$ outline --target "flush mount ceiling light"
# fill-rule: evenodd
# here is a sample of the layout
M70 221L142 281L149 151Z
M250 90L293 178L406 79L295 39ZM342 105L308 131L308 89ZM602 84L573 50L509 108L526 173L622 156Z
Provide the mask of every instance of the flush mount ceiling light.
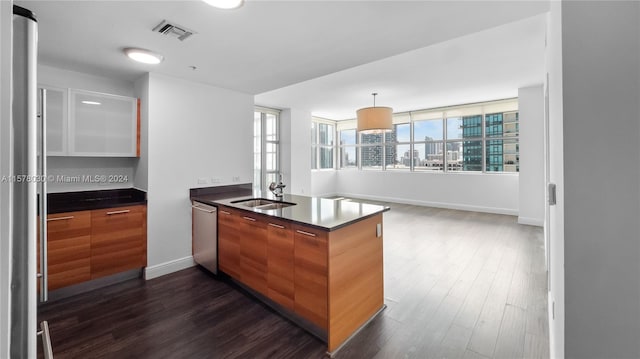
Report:
M126 48L122 50L129 58L138 62L149 64L158 64L163 61L164 57L157 53L148 50L136 48Z
M244 2L244 0L202 0L206 3L214 7L222 9L234 9L242 6Z
M81 101L81 103L89 105L101 105L101 103L99 102L94 101L90 101L84 100L85 101Z
M380 133L392 131L393 127L392 120L392 108L388 107L375 107L375 97L378 93L372 93L374 99L374 103L373 107L362 108L357 111L357 128L358 132L367 133Z

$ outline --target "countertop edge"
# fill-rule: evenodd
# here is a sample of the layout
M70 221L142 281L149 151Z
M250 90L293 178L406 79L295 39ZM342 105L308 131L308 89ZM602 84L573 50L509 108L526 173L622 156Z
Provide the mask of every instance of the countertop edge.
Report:
M215 199L206 199L198 196L194 196L190 199L203 204L216 206L217 207L221 206L231 208L256 215L274 218L280 220L311 227L330 232L346 227L352 224L366 219L385 212L389 211L391 207L381 206L383 209L345 222L332 227L328 227L292 219L272 215L268 213L256 212L249 209L238 206L230 206L224 203L220 203ZM219 201L224 199L228 200L230 198L220 198Z

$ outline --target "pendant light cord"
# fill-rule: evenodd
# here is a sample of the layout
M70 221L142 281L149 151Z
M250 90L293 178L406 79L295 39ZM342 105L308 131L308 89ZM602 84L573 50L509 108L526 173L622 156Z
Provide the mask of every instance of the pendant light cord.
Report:
M378 94L379 93L372 93L373 97L373 105L374 109L376 107L375 103L376 97Z

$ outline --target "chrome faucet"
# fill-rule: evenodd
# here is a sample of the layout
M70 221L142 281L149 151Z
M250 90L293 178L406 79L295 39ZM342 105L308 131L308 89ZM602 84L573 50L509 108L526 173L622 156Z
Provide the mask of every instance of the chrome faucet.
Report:
M279 198L283 197L283 190L286 186L282 181L282 174L280 174L279 177L279 182L277 185L275 182L271 182L269 186L269 190L277 197Z

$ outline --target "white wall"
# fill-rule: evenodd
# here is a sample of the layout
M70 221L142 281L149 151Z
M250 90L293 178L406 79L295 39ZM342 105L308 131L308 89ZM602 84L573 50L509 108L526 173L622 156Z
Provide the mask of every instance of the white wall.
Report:
M252 166L253 96L228 90L153 73L149 74L148 99L148 263L146 278L152 278L192 265L191 252L191 212L189 198L189 188L211 186L210 182L206 184L198 184L198 178L220 178L220 186L236 183L231 179L237 175L242 183L252 182Z
M140 99L140 156L137 165L134 169L134 187L146 191L148 190L148 139L149 117L149 74L147 73L137 80L136 80L134 85L135 91L135 96Z
M134 181L134 169L138 161L136 158L110 158L88 157L55 157L49 156L47 159L47 169L48 175L57 177L59 176L70 177L79 176L94 176L103 175L108 176L112 175L125 176L118 178L126 179L126 181L110 183L106 182L102 183L96 183L77 181L55 180L48 183L47 191L50 193L63 192L115 189L133 187Z
M310 139L311 119L311 115L310 111L302 109L286 109L281 112L281 142L282 146L281 159L281 170L283 174L283 181L287 186L284 191L292 194L307 195L311 192L311 144Z
M42 64L38 64L38 84L64 88L71 88L132 97L134 96L134 84L133 82L105 77L53 67Z
M126 176L127 181L120 183L102 183L55 181L48 183L48 192L57 192L98 190L133 187L134 170L138 162L138 158L111 158L89 157L63 157L49 156L47 165L49 175L78 176L114 175ZM71 88L134 97L134 83L126 81L66 70L39 64L38 69L38 84L64 88Z
M564 175L563 164L564 160L563 151L563 103L562 40L562 3L553 1L550 5L550 11L547 24L547 49L545 58L548 80L546 84L548 92L548 127L546 131L548 135L548 147L549 159L547 169L550 183L555 183L557 187L556 206L545 206L549 219L545 225L545 235L549 244L547 248L549 279L548 285L550 290L548 296L549 311L550 353L551 358L564 358L564 331L565 305L564 288L565 284L564 275Z
M438 173L419 173L388 171L342 170L337 172L337 192L342 195L369 199L446 208L515 215L518 213L518 175L510 174Z
M520 131L519 144L520 169L519 176L519 200L518 223L539 226L543 226L545 214L545 197L544 130L544 95L543 84L518 89L519 127Z
M640 110L638 106L640 95L640 2L583 2L565 1L562 5L562 30L564 157L565 203L565 355L569 358L640 358Z
M11 70L12 52L12 9L13 1L0 1L0 78L3 78L0 82L0 175L8 175L10 171L11 151L10 136L11 98L12 84L11 80L12 74ZM9 358L10 312L10 285L11 271L10 258L11 250L10 215L11 211L10 192L11 186L7 183L0 183L0 358Z
M311 195L316 196L331 196L337 194L337 171L331 170L316 170L311 172Z

